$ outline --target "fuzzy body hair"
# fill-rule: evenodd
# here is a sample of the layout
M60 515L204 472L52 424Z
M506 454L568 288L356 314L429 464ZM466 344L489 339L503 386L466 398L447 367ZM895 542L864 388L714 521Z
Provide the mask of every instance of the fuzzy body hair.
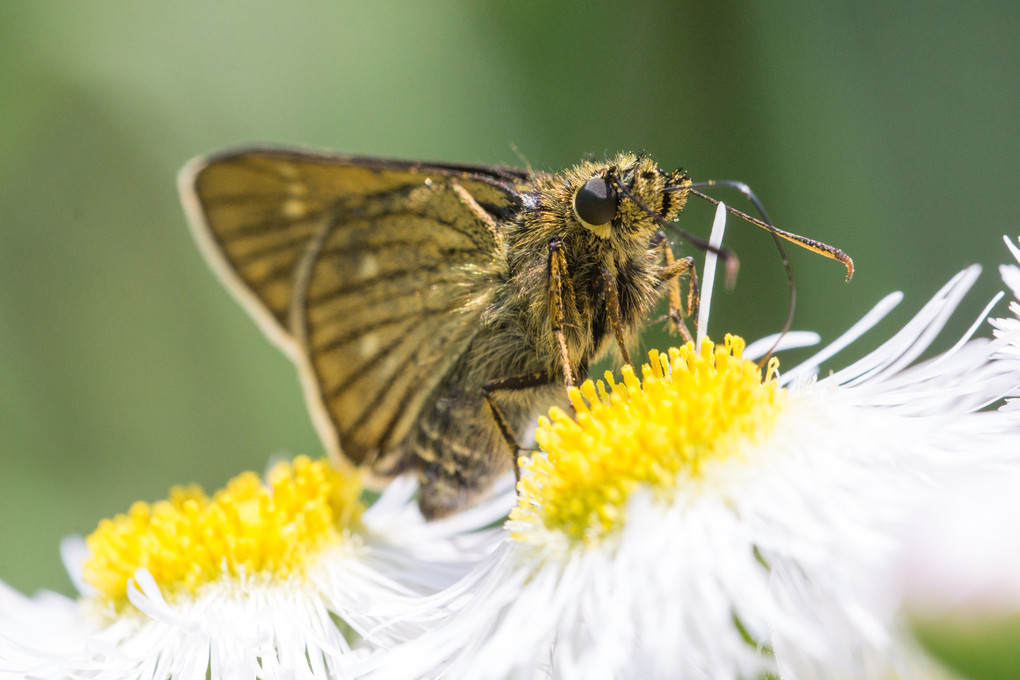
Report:
M500 223L503 245L495 255L495 277L476 333L455 366L434 392L432 411L425 411L409 448L421 475L423 511L429 516L442 516L467 505L512 466L516 452L509 452L484 396L483 385L493 379L541 374L551 378L548 384L520 390L501 390L494 395L519 442L538 411L553 405L567 407L561 356L553 330L554 311L549 268L551 240L560 240L570 276L564 296L564 328L570 363L578 376L586 376L590 365L615 345L602 271L607 270L615 281L626 342L635 343L642 324L665 292L658 275L662 268L662 254L651 247L652 237L660 228L652 216L632 201L621 197L618 213L604 237L578 222L573 206L574 194L591 178L613 172L643 204L668 221L674 220L686 202L687 191L663 191L689 181L682 171L665 172L647 158L624 153L609 162L584 162L562 173L540 175L515 187L523 206L513 220Z
M521 440L537 411L566 403L564 356L575 377L584 378L591 363L615 345L616 329L625 342L633 343L644 320L665 292L664 251L657 243L658 222L674 220L687 199L691 182L681 170L665 172L646 157L626 153L604 162L584 162L559 174L496 167L399 161L306 150L259 147L235 149L192 160L178 175L182 201L198 245L216 274L272 340L296 363L314 423L336 465L355 464L381 478L415 470L421 481L420 505L427 518L441 517L466 507L486 493L499 475L513 468L516 454L507 439ZM606 190L618 190L610 222L593 226L581 220L574 197L593 178L603 178ZM611 290L616 291L618 318L610 314ZM551 243L556 247L556 277L552 277Z

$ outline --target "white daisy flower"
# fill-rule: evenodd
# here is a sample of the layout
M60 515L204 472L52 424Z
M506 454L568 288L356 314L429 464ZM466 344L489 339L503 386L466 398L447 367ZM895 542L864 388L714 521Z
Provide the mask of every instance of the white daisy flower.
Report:
M920 508L906 528L899 565L898 591L901 595L905 617L914 635L931 654L967 678L1020 678L1020 575L1020 536L1016 529L1016 519L1020 514L1020 475L1015 472L969 475Z
M1014 471L977 471L961 478L919 508L905 528L896 586L903 603L902 608L914 634L933 655L968 678L1020 678L1020 648L1015 644L1020 635L1020 534L1016 530L1016 518L1020 513L1020 475ZM1001 277L1013 294L1009 318L990 319L996 337L1009 342L1003 353L1020 357L1020 266L1013 264L1000 266ZM1020 264L1020 249L1006 237L1006 243L1016 261ZM1016 399L1008 399L1004 409L1017 408Z
M103 522L86 540L69 541L64 552L82 596L77 602L49 592L30 599L0 586L0 678L188 679L223 678L346 678L349 658L408 633L393 627L371 634L380 621L363 613L367 603L398 594L406 596L430 594L460 578L493 545L494 533L463 531L493 522L506 513L506 497L446 522L426 524L413 502L414 483L399 479L367 510L359 499L362 492L356 473L335 471L327 462L301 458L273 466L264 484L254 473L242 474L210 498L196 488L174 488L168 500L152 504L136 503L128 513Z
M816 378L817 365L876 322L899 298L891 295L848 334L804 364L781 376L774 358L762 372L737 337L653 353L640 378L626 367L621 381L589 382L571 393L576 417L554 409L535 434L544 453L520 461L522 479L503 545L462 581L428 600L390 603L390 624L423 631L404 644L359 660L356 671L372 678L754 678L778 674L784 678L889 678L912 672L935 673L902 633L889 580L899 531L911 510L963 471L978 468L1020 470L1020 411L993 408L1020 385L1020 356L1006 352L1018 339L1008 328L994 340L963 338L948 353L917 363L979 273L976 266L958 274L904 328L876 351L835 374Z
M1011 317L990 319L990 323L993 325L995 338L1013 338L1008 347L1005 351L1020 357L1020 313L1020 261L1020 248L1006 236L1005 242L1017 264L1000 265L1000 274L1004 282L1014 295L1009 304L1009 309L1012 314ZM1020 409L1020 402L1013 400L1007 400L1011 407Z

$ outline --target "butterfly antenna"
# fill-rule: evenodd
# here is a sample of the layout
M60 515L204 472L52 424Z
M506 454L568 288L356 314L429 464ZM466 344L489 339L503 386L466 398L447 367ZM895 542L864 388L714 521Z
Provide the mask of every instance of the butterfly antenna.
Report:
M854 271L853 261L844 251L816 240L805 237L782 230L767 222L760 220L727 205L726 210L732 214L748 222L767 230L775 236L787 240L830 259L843 263L847 271L846 281L852 278ZM667 188L666 191L677 191L688 190L695 195L711 203L718 205L721 201L695 190L699 187L725 186L734 188L746 194L765 218L765 213L761 204L747 185L740 182L730 181L707 181L698 183L684 184Z
M796 303L796 287L791 266L780 239L785 239L807 249L844 264L847 272L846 281L850 280L854 271L852 259L842 251L826 244L779 229L773 225L763 205L747 184L731 180L710 180L678 187L672 190L687 188L695 195L717 206L720 201L697 190L697 188L708 188L720 186L736 189L748 198L762 217L761 221L729 206L725 206L728 211L746 221L766 229L772 236L782 261L786 274L789 293L787 313L781 331L773 345L764 356L759 366L764 366L778 346L784 335L791 329Z
M724 261L726 266L726 283L728 289L733 287L739 267L739 261L735 253L726 248L713 246L708 241L686 231L680 228L674 223L667 220L632 193L616 175L615 172L609 172L606 177L619 189L622 194L634 202L637 206L651 217L655 222L696 247L702 250L713 253Z

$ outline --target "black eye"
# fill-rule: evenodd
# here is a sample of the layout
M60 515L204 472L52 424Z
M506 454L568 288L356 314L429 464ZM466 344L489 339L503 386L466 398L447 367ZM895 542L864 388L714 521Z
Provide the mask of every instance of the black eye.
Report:
M598 226L610 223L617 214L618 200L616 191L609 181L602 177L594 177L586 182L576 193L573 200L575 213L580 220L587 225Z

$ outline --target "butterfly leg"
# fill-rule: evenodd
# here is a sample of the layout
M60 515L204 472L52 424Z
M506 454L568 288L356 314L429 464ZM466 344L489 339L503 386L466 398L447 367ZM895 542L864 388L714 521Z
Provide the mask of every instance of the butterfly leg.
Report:
M659 231L652 238L651 247L659 249L662 253L664 264L658 275L659 285L666 285L668 289L669 311L667 318L671 321L675 330L681 334L685 341L693 341L693 337L683 321L686 316L693 316L695 320L695 330L699 297L699 284L694 260L691 256L676 260L669 241L664 232ZM686 310L681 300L679 278L685 275L689 277Z
M608 269L602 268L601 273L605 290L609 319L622 357L625 364L632 365L628 350L625 341L621 311L620 310L618 290L612 274Z
M548 267L553 333L558 344L564 376L564 383L567 388L574 386L575 382L565 335L565 293L572 305L575 299L574 291L571 283L561 240L556 238L549 241L549 256Z
M548 373L540 372L535 374L496 379L487 381L482 388L485 399L489 406L493 417L502 436L510 449L516 481L520 481L520 473L517 461L518 454L522 449L502 410L498 405L494 397L494 392L521 390L548 385L553 382Z

